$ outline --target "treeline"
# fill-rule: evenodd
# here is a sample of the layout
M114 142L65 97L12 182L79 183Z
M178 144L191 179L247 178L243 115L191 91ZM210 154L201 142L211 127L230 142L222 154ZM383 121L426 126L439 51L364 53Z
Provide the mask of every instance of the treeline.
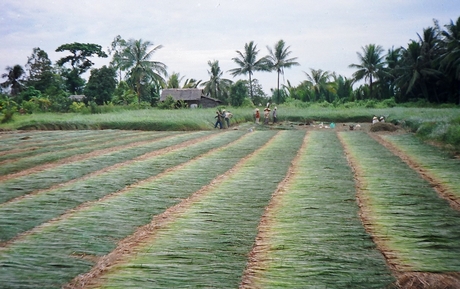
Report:
M280 104L285 102L305 104L313 102L336 104L365 101L385 101L393 104L414 101L423 101L427 103L443 103L460 104L460 17L455 21L441 27L436 19L431 27L425 28L416 40L410 40L407 47L392 48L385 52L381 45L367 44L357 53L359 62L350 65L355 71L351 79L323 69L311 69L305 73L305 80L295 86L288 81L286 85L280 85L279 80L285 69L298 65L297 58L291 56L290 48L282 39L267 49L267 56L258 57L260 51L254 42L245 43L244 50L236 51L236 57L232 58L236 67L228 71L232 76L245 75L248 79L235 82L224 78L218 60L208 61L209 80L186 79L176 72L168 73L166 64L153 59L154 53L163 47L141 39L124 39L120 36L115 37L106 53L99 44L75 43L61 45L55 51L68 54L54 63L49 58L47 53L38 47L34 48L24 67L20 65L8 67L2 77L0 96L0 109L5 115L20 111L27 114L36 111L55 111L59 112L78 111L104 105L120 105L138 107L157 106L161 90L165 88L202 88L207 95L234 106L263 104L268 101ZM278 77L277 87L270 90L272 95L266 95L254 75L258 71L276 72ZM92 57L111 58L110 64L99 68L93 68ZM85 95L81 103L79 97L68 98L72 95ZM81 76L89 71L90 75L87 81Z

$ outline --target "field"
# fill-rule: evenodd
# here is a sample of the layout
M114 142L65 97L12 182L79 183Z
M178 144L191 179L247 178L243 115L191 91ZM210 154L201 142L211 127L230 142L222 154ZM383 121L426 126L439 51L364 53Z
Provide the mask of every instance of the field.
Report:
M351 130L338 124L336 128L256 129L190 131L86 130L56 131L13 131L0 133L0 288L460 288L460 160L402 130L393 133L371 132L367 129Z

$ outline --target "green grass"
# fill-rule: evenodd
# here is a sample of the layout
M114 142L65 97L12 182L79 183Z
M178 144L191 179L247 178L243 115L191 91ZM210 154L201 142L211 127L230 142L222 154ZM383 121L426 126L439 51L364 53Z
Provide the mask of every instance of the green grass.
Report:
M49 188L54 185L61 184L97 171L113 165L131 160L144 154L176 144L209 134L206 132L197 132L189 134L176 135L170 132L165 134L161 133L149 133L151 141L150 143L139 145L129 148L117 150L79 161L72 162L34 173L29 174L25 176L9 179L0 183L0 203L5 202L16 197L22 196L35 191ZM132 136L123 140L122 143L116 141L113 145L122 144L128 144L140 140L136 137ZM170 138L163 139L161 138L168 136Z
M66 135L57 131L48 131L41 133L48 138L43 141L41 141L32 136L28 136L30 143L23 145L21 140L6 144L11 149L8 151L4 150L0 156L0 162L8 160L12 162L18 159L46 153L54 153L70 149L82 147L90 147L96 145L104 145L106 146L110 144L115 145L125 143L131 138L138 138L142 141L142 138L149 139L153 134L149 135L145 133L133 132L126 131L126 132L107 131L106 133L97 133L94 131L88 131L92 133L86 133L81 130L79 134L73 133ZM16 151L16 149L20 149L20 151ZM159 132L158 135L162 135Z
M93 262L72 257L72 254L85 254L101 256L106 254L115 248L117 241L133 233L137 227L150 222L152 216L159 214L169 207L179 202L229 169L242 158L264 144L273 136L274 132L251 133L245 137L224 147L186 163L184 167L170 172L147 183L131 187L124 193L94 204L86 209L78 211L64 219L48 225L1 250L0 263L0 279L5 287L16 288L32 287L39 288L59 288L78 274L85 272L91 268ZM200 145L210 147L217 144L218 140L227 141L239 132L228 132ZM176 158L188 158L185 151L171 153L171 162ZM103 185L98 188L103 190Z
M419 165L426 170L438 180L444 186L448 188L450 192L460 199L460 160L456 158L434 146L425 143L409 134L402 135L384 135L381 137L390 142L406 154Z
M440 198L427 182L401 160L365 133L342 133L343 138L351 149L351 153L363 173L364 193L368 200L370 213L373 221L373 226L378 237L385 241L386 246L395 253L399 262L409 270L427 272L460 272L460 217L460 213L450 208L446 201Z
M154 240L142 246L130 260L118 266L109 274L103 278L105 281L101 288L237 288L247 261L247 256L251 249L257 233L257 227L263 212L278 184L284 177L291 162L302 142L304 132L284 131L265 147L246 161L241 168L195 203L173 223L160 230Z
M394 281L384 259L362 226L358 213L359 209L356 202L356 191L352 173L335 132L325 131L313 131L308 136L308 145L298 160L298 164L283 191L277 207L270 213L271 225L266 233L269 237L265 240L271 249L263 255L262 270L256 271L255 287L260 288L385 288Z
M82 203L96 200L108 194L113 193L137 182L158 174L166 169L177 165L187 161L214 148L219 147L239 137L242 133L233 131L223 135L215 135L213 140L208 140L204 143L199 143L171 152L144 160L133 162L92 177L69 184L69 185L46 191L26 198L0 205L0 218L2 221L0 224L0 241L6 241L21 233L62 214L68 210L73 208ZM169 144L176 144L188 136L182 135L175 139L169 139Z
M116 134L98 138L93 135L93 139L81 141L79 138L74 138L74 142L64 145L60 145L58 144L31 151L19 153L19 155L23 155L23 157L7 161L0 166L0 176L17 172L43 164L51 163L66 158L92 152L97 150L106 149L116 146L123 145L137 141L142 141L153 140L159 136L155 134L148 135L144 133L135 135L128 135L124 136L124 133L121 133L117 136ZM54 139L57 140L59 136L54 136Z

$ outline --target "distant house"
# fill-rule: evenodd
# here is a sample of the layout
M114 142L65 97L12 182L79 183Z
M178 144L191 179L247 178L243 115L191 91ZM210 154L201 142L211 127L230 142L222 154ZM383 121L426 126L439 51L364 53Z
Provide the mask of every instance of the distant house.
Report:
M215 107L223 103L221 101L204 95L203 91L201 89L193 88L188 89L164 89L161 94L160 101L165 101L168 96L172 96L175 101L181 100L187 103L190 108L200 106L204 108L210 108Z
M86 97L85 95L71 95L70 94L69 99L73 101L77 101L79 102L83 101Z

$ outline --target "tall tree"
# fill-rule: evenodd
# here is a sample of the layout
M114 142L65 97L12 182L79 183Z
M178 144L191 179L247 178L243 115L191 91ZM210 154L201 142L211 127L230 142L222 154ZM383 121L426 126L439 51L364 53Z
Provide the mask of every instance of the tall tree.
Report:
M102 49L100 45L89 43L79 43L75 42L70 44L64 44L60 46L56 49L56 52L61 52L68 51L72 54L62 58L57 61L57 65L63 68L65 64L70 63L72 69L65 69L61 71L66 80L67 89L73 93L81 93L85 82L86 81L79 76L87 71L94 64L89 58L96 56L105 58L107 55Z
M232 58L232 60L240 67L229 70L233 76L249 74L250 93L251 99L253 98L252 81L252 76L255 71L270 71L270 67L269 62L267 56L257 59L257 55L259 51L253 41L245 44L244 51L242 52L237 50L238 57Z
M449 24L444 27L448 28L442 32L443 40L446 45L447 50L442 56L442 60L441 64L446 70L449 75L451 80L454 93L452 94L457 96L457 103L460 104L460 18L459 16L455 23L451 20Z
M213 61L208 61L208 65L210 66L210 70L208 70L208 74L210 78L209 81L204 82L201 86L204 86L204 93L211 96L213 98L225 101L225 97L226 93L229 89L232 84L232 81L228 79L222 78L223 74L223 71L221 71L218 59Z
M127 42L119 35L117 35L112 42L111 45L108 50L109 55L113 55L110 64L118 71L119 79L120 84L122 80L122 76L121 61L123 51L126 47Z
M277 72L277 85L278 101L280 98L280 74L284 74L284 69L300 65L299 63L295 61L298 57L289 58L291 51L289 51L290 46L285 47L287 46L283 40L279 40L274 46L273 51L268 45L267 48L269 52L268 58L269 64L272 70Z
M32 86L37 90L43 93L53 84L54 80L54 75L51 61L48 56L46 52L38 47L33 48L32 55L28 59L27 63L25 67L28 72L27 85Z
M68 51L72 54L58 60L57 63L59 66L63 66L67 63L71 64L73 70L77 70L79 75L87 71L94 63L89 58L96 56L105 58L109 56L105 53L100 45L89 43L79 43L75 42L75 43L60 45L56 50L56 52L61 52Z
M97 105L102 105L106 104L111 101L116 87L116 72L114 67L108 67L104 65L101 69L92 69L88 82L85 88L85 94L89 101L94 101Z
M10 88L10 94L14 97L18 95L20 93L24 86L24 81L23 77L25 73L24 69L19 65L15 65L15 66L6 68L7 73L2 74L2 78L6 78L5 82L1 83L2 88Z
M131 39L126 43L126 47L122 54L120 61L121 68L124 70L128 70L128 77L133 85L138 96L138 101L140 104L142 87L148 85L151 81L164 83L163 75L167 75L167 68L165 64L161 62L151 60L151 59L156 51L162 48L162 45L158 45L150 49L153 44L149 41L137 40Z
M384 66L384 60L383 50L382 46L373 44L369 44L362 48L363 54L357 52L358 57L361 63L359 64L352 64L348 66L351 68L355 68L359 69L353 74L354 79L357 81L362 79L369 80L369 86L371 97L373 96L373 87L374 79L378 79L380 70L383 70Z
M183 80L184 76L182 76L181 78L180 73L173 72L168 78L166 82L165 88L176 89L180 88L180 82Z
M313 91L315 96L315 100L318 101L323 99L324 100L330 101L329 97L329 93L333 90L333 86L330 81L331 75L329 71L324 71L320 69L317 70L310 68L311 73L304 72L307 78L307 82Z

